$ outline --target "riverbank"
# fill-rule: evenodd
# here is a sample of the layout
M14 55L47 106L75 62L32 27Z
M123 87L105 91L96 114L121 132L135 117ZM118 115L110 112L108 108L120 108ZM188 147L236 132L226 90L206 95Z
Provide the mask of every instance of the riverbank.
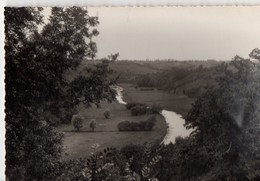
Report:
M167 131L167 126L163 116L161 115L156 115L157 121L152 131L143 131L119 132L117 129L117 124L122 121L126 120L136 122L147 120L151 115L133 116L131 115L130 111L126 109L124 104L121 104L116 101L112 103L103 102L101 105L101 108L86 108L82 105L78 106L78 111L85 119L83 124L83 128L78 132L74 129L72 125L64 125L59 128L64 134L64 141L63 141L65 153L63 158L66 159L85 157L89 156L93 150L93 145L97 144L98 146L95 151L101 151L107 147L114 147L120 149L125 146L131 144L138 145L142 145L147 142L152 143L161 143L165 136ZM97 123L97 127L93 133L89 127L91 119L95 119ZM106 109L110 109L111 113L111 119L104 119L103 113Z

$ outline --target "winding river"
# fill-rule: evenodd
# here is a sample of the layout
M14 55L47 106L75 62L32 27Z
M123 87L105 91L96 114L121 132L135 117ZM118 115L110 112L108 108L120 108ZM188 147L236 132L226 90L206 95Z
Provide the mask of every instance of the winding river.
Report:
M162 143L167 144L171 143L175 143L175 138L178 137L185 137L189 136L192 131L191 129L189 130L187 130L184 126L185 121L182 117L181 115L174 113L176 112L166 110L162 110L161 115L164 116L165 119L168 125L167 133ZM117 93L116 98L118 102L122 104L126 104L126 103L123 99L123 93L122 95L123 88L119 86L117 86L113 88L115 89Z

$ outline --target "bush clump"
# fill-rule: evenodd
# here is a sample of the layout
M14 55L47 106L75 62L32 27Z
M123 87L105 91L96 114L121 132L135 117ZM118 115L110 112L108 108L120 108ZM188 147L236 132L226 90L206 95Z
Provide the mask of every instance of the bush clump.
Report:
M142 105L138 105L136 106L131 108L131 113L133 116L137 116L146 114L147 112L147 106Z
M162 108L160 104L154 104L151 106L151 110L152 114L160 114L162 110Z
M156 120L157 119L153 116L149 118L145 121L135 122L126 121L128 120L119 123L117 126L119 131L151 131L155 124Z
M127 109L131 110L131 114L134 116L137 116L147 114L160 114L162 110L162 108L160 104L153 104L152 106L148 106L148 105L144 103L132 102L131 103L127 103L126 106Z
M111 115L111 113L109 109L108 109L104 111L104 117L107 119L109 119Z
M133 102L129 102L131 103L127 103L126 106L127 109L131 110L133 107L140 106L146 107L147 105L143 103Z
M89 125L89 126L94 133L94 131L95 129L97 124L95 119L92 119Z
M75 114L77 115L73 115L72 118L72 122L75 129L77 129L78 132L79 130L79 129L83 127L83 120L84 120L83 116L79 115L81 114Z

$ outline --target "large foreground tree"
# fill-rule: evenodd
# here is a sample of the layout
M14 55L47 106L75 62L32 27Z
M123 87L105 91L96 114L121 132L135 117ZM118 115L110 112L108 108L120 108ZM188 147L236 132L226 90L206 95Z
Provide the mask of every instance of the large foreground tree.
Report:
M97 50L96 45L92 40L94 36L98 35L98 31L94 27L98 25L98 21L96 17L89 16L86 9L77 7L63 8L53 8L48 23L42 26L42 30L39 32L39 25L43 23L41 14L42 8L15 8L5 7L5 48L6 52L5 56L6 64L5 68L6 98L6 176L11 180L46 180L54 178L55 169L55 164L59 159L62 148L62 136L53 125L56 125L62 114L53 114L60 109L65 106L69 107L77 103L71 101L81 98L78 96L70 95L71 89L77 83L72 84L64 78L64 73L70 69L76 69L83 59L93 58ZM112 93L109 88L110 84L105 74L101 74L99 66L93 69L95 70L89 71L91 76L98 75L100 80L105 80L102 82L91 83L93 90L97 90L97 94L93 91L91 92L96 99L86 99L86 101L95 102L101 99L111 97L106 94ZM108 67L100 65L103 72ZM85 91L78 90L80 93ZM56 109L52 112L54 106Z

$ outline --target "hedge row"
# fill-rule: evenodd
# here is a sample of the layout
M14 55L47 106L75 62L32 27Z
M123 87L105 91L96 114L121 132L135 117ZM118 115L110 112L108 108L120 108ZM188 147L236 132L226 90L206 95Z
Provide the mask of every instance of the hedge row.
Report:
M147 112L147 106L143 106L139 105L131 108L131 113L133 116L137 116L146 114Z
M144 103L132 102L126 104L126 108L130 110L131 109L134 107L139 106L143 107L147 107L148 106Z
M134 116L137 116L147 114L160 114L162 110L161 106L159 104L155 104L151 106L146 105L148 104L141 103L131 102L133 103L128 103L126 104L126 108L131 110L131 114Z

